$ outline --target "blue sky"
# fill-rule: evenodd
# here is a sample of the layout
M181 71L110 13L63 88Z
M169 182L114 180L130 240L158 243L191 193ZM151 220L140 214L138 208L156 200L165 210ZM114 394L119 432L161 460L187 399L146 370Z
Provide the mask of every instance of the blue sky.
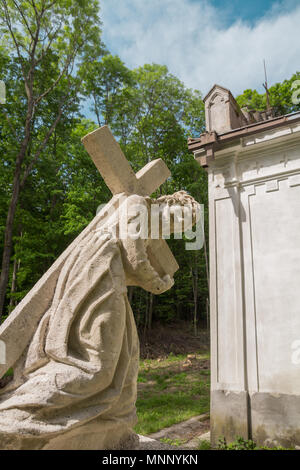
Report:
M270 84L280 81L291 76L296 70L300 70L300 0L241 0L100 0L103 25L103 39L112 54L118 54L128 67L132 68L151 62L167 65L170 71L184 82L186 86L199 89L204 95L215 82L230 88L234 95L241 93L245 88L255 88L262 92L262 84L264 80L263 59L266 59Z
M247 22L253 24L269 11L277 2L273 0L217 0L213 0L209 3L220 11L221 11L228 26L237 20L242 20ZM201 3L201 1L197 0L191 0L191 3Z

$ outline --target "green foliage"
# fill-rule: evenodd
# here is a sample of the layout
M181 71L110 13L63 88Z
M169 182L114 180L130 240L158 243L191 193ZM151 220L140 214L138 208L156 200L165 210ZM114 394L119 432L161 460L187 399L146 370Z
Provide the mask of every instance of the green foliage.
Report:
M286 79L281 83L277 83L269 88L270 100L270 104L274 109L276 115L279 116L298 111L300 110L300 104L294 104L292 98L295 89L293 89L293 84L296 80L300 80L300 72L296 72L290 79ZM240 95L236 98L240 107L247 107L254 110L264 111L267 107L266 93L259 94L256 90L247 89Z
M200 93L185 88L182 82L168 72L167 67L155 64L144 66L127 73L120 63L122 72L122 80L119 87L115 87L115 106L109 122L114 134L119 138L121 147L136 172L153 159L163 158L173 175L153 196L154 197L184 189L205 205L207 200L207 174L197 163L187 149L187 137L198 135L204 130L204 108ZM139 288L134 289L131 303L138 323L151 326L152 319L166 322L178 318L191 318L194 307L192 280L195 270L199 276L199 287L197 311L204 318L206 313L207 281L204 255L202 251L197 254L185 251L184 240L170 239L168 242L180 266L180 270L175 277L178 281L172 291L154 298ZM109 115L105 110L104 115Z
M227 443L225 438L220 438L219 440L218 449L221 450L256 450L257 448L255 442L251 440L245 440L245 439L241 437L237 437L236 440L228 444Z
M7 86L7 102L0 106L1 161L3 168L0 199L2 203L0 212L1 250L3 257L0 282L0 317L3 309L4 294L8 289L6 312L11 310L66 245L67 239L60 238L59 221L59 211L66 187L65 181L57 176L61 170L66 171L63 161L64 149L72 129L79 119L79 107L81 96L81 70L88 58L101 55L103 51L100 35L99 5L97 0L59 0L52 2L41 0L33 2L14 0L0 0L0 76ZM4 245L4 232L6 241Z
M140 362L140 368L138 382L138 390L137 411L139 420L135 430L141 434L148 434L156 432L164 428L188 419L194 416L205 413L209 410L210 392L210 387L209 380L204 370L192 367L183 372L181 371L182 365L186 359L186 355L170 355L159 362L156 360L144 360ZM199 355L196 360L200 360L203 356Z
M252 440L245 440L244 438L240 437L236 437L236 440L228 444L227 443L225 438L223 437L224 438L219 438L218 449L219 450L294 450L294 448L285 448L281 446L268 447L264 446L257 446L257 444Z
M161 442L166 444L171 445L178 447L184 444L184 441L178 438L174 439L168 438L161 438L160 440Z
M198 448L198 450L211 450L211 445L209 441L205 440L200 440Z
M26 184L22 184L13 223L13 233L5 314L9 313L66 247L93 218L99 205L108 202L111 195L97 169L81 143L81 138L99 125L109 124L135 172L154 159L162 157L173 174L152 197L184 189L204 205L205 235L208 242L208 208L207 175L187 150L187 137L199 135L204 129L204 108L200 91L189 89L163 65L147 64L134 70L128 69L119 57L110 55L101 40L101 26L97 0L60 0L48 3L43 0L35 2L0 0L0 78L7 84L7 103L0 106L0 256L4 249L4 231L13 188L17 154L26 134L24 124L28 110L28 74L32 67L32 93L36 103L30 125L30 137L21 167L20 180L26 176ZM169 322L180 318L205 323L206 319L208 292L207 269L205 251L186 251L184 239L178 240L173 238L167 241L180 266L173 289L155 297L139 288L130 288L131 302L138 326L150 328L153 321ZM280 112L291 112L299 109L299 105L291 105L292 83L300 77L298 72L289 79L270 88L271 104ZM239 105L265 109L265 96L254 90L247 90L238 99ZM88 100L97 118L97 124L82 117L79 110L83 100ZM39 149L62 106L64 111L41 153ZM40 27L38 42L34 43L33 38L38 31Z
M123 63L119 57L107 54L100 60L89 61L81 71L86 94L92 99L92 104L91 110L95 113L97 120L99 126L106 124L112 125L120 101L123 88L132 84L132 73Z
M0 107L1 160L2 164L0 199L0 251L4 248L3 242L16 162L16 155L27 131L24 127L30 99L36 100L30 127L30 136L22 164L21 178L26 177L14 216L13 231L13 246L7 290L6 313L11 311L69 243L93 218L99 205L107 202L112 196L81 143L81 137L96 128L96 124L81 118L79 112L80 100L89 98L99 126L108 123L136 172L153 159L161 157L171 170L172 176L154 196L185 189L205 205L207 199L206 174L187 151L187 136L200 134L204 127L204 109L200 92L188 89L163 66L154 64L129 70L119 57L110 55L100 40L100 25L97 0L60 0L53 3L0 0L1 11L0 28L3 33L0 48L0 76L7 84L7 103ZM197 273L200 287L197 296L197 312L204 317L206 310L207 284L204 256L201 252L196 256L184 249L184 240L169 240L170 245L181 267L176 288L157 299L136 287L132 292L132 302L138 324L151 327L152 320L169 321L176 318L192 318L195 301L192 282ZM63 106L63 114L40 154L38 149ZM39 40L33 41L37 33Z
M3 377L6 377L13 376L13 370L11 367L5 374Z

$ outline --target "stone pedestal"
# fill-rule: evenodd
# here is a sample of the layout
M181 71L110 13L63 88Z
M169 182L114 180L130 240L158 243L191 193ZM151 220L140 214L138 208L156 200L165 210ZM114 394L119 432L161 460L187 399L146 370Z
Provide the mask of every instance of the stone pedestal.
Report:
M190 141L190 148L199 162L205 161L209 177L211 340L212 366L211 409L212 427L212 440L215 445L223 435L229 442L237 436L251 438L260 445L300 445L300 117L300 113L234 131L229 135L220 135L210 146L210 153L213 157L205 158L207 148L201 144L201 138Z

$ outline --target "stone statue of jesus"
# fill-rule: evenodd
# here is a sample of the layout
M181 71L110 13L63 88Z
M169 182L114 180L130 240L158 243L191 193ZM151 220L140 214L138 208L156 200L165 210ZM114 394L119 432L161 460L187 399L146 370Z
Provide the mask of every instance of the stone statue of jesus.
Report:
M174 282L165 265L165 272L157 269L157 265L152 261L151 238L128 238L122 239L118 237L119 221L126 201L128 214L134 205L144 206L149 216L148 223L150 228L150 209L152 204L169 205L192 204L195 215L198 204L191 197L182 191L170 196L164 196L156 201L142 195L119 193L113 197L111 205L113 209L109 217L105 211L101 211L94 220L93 229L88 231L67 257L58 276L52 301L41 318L34 334L14 368L14 380L0 391L0 449L94 449L135 448L138 438L132 430L137 421L135 408L139 354L139 342L133 314L127 296L127 285L139 286L151 293L159 294L170 288ZM159 210L160 220L164 217L163 210Z

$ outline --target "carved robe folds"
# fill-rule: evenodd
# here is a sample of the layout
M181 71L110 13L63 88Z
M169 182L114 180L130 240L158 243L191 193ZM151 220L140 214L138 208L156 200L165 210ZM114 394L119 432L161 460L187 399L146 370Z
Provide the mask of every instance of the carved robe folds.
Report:
M118 209L104 226L101 213L95 230L90 230L66 260L58 278L52 304L41 320L27 351L15 369L15 380L0 393L0 449L96 449L134 447L137 439L132 429L137 420L135 407L139 352L139 343L134 318L127 296L125 265L127 253L120 240L112 238L109 228L116 222L118 215ZM138 249L146 288L151 286L151 279L160 279L147 260L146 250ZM145 244L146 240L137 240L137 244ZM141 285L143 278L138 275ZM144 198L138 198L144 203Z

